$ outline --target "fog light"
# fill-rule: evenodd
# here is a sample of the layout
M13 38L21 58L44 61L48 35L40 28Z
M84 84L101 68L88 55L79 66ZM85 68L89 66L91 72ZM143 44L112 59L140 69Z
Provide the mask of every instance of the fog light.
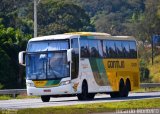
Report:
M25 84L29 87L34 87L34 83L32 82L28 82Z

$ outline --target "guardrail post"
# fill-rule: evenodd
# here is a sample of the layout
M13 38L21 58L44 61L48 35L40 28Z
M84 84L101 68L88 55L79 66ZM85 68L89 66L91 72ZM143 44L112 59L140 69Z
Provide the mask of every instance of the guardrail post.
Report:
M16 93L13 93L12 97L15 98L16 98Z

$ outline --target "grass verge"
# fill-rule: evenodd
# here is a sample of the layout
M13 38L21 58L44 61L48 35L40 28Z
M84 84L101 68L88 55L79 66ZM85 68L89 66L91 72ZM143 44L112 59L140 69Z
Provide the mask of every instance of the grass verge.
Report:
M20 95L16 96L16 98L12 98L14 97L11 95L0 95L0 100L5 100L18 99L26 99L37 98L41 98L38 96L34 96Z
M25 94L26 95L21 94L23 95L19 95L15 98L18 99L26 99L37 98L41 98L38 96L28 96Z
M11 96L7 95L1 95L0 98L0 100L8 100L12 99Z
M137 109L154 108L160 108L160 98L156 98L154 99L148 99L140 100L117 102L100 103L89 104L85 104L69 106L64 106L52 107L42 108L26 109L18 110L18 114L86 114L104 112L115 112L117 108L118 109Z

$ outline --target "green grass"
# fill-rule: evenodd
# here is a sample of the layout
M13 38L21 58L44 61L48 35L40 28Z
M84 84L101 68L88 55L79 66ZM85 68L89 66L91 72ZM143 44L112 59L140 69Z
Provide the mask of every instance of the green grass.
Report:
M28 96L23 94L21 95L16 96L16 98L14 98L10 95L0 95L0 100L5 100L18 99L28 99L35 98L39 98L39 96Z
M12 97L8 95L1 95L0 98L0 100L8 100L12 99Z
M152 65L151 61L150 64L149 63L148 67L150 71L150 73L151 81L155 83L160 83L160 56L156 56L154 59L154 65Z
M160 108L160 98L155 98L157 99L150 99L140 100L117 102L100 103L89 104L85 104L69 106L64 106L52 107L42 108L26 109L18 110L18 114L85 114L101 112L115 112L117 108L118 109L136 109L153 108Z
M15 98L18 99L24 99L37 98L41 98L38 96L29 96L22 94L23 95L19 95Z

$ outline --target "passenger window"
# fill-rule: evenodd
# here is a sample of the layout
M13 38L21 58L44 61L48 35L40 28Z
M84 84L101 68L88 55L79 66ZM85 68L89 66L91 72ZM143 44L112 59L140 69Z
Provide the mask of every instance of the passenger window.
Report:
M116 49L117 54L117 58L123 58L125 56L123 56L122 43L121 41L115 41Z
M130 46L130 57L133 58L137 58L137 51L136 46L136 42L132 41L133 42L129 42Z
M109 49L108 48L109 44L108 43L110 42L106 41L103 41L103 56L106 58L110 57L109 56Z
M108 49L109 58L116 58L116 54L115 45L114 41L107 41L107 45Z
M81 39L80 45L81 47L81 57L83 58L84 57L85 58L90 56L89 51L88 44L88 40Z
M122 45L123 43L123 48L124 58L130 58L130 51L129 46L129 42L125 41L123 41Z
M98 47L98 43L97 40L89 40L89 45L90 57L99 57Z
M98 40L98 47L99 57L103 57L102 45L102 41Z

